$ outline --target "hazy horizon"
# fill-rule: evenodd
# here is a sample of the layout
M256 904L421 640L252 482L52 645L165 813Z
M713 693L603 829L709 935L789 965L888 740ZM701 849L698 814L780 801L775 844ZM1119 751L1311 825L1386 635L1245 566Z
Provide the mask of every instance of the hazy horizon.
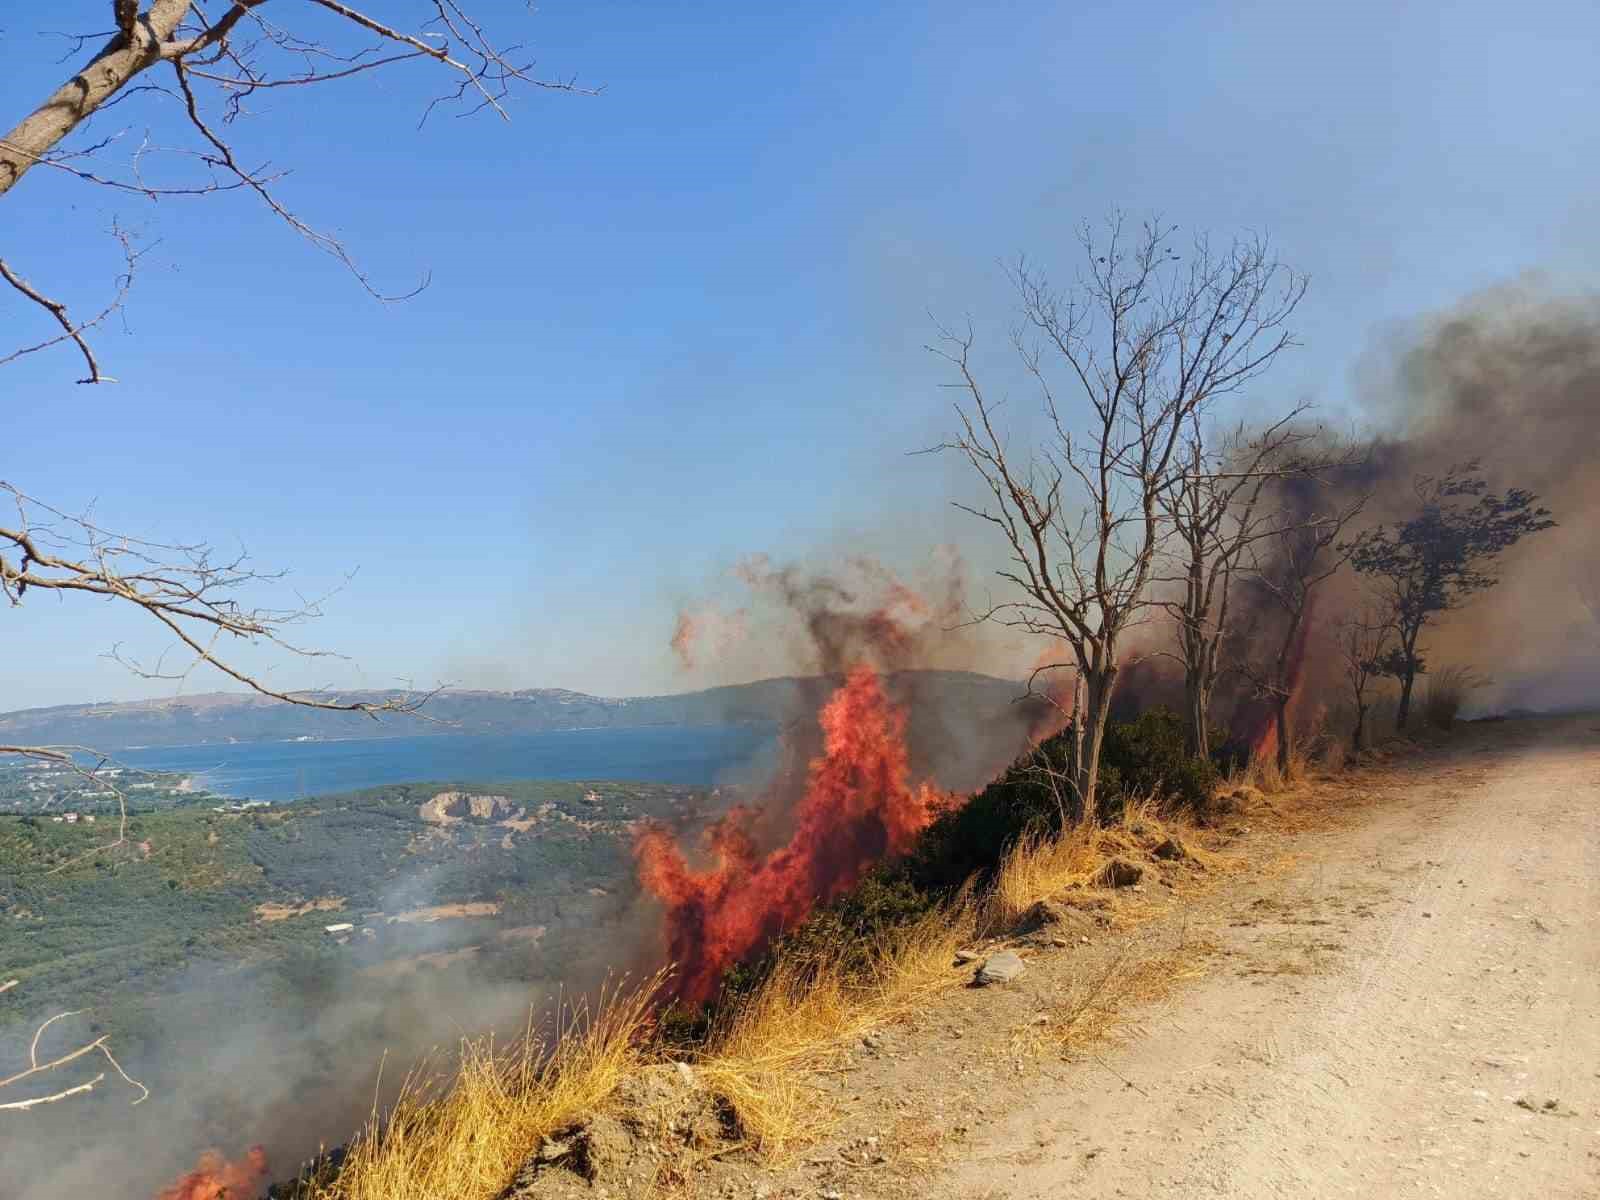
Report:
M509 695L532 692L567 692L601 700L631 700L688 695L716 689L748 686L796 678L808 678L813 676L796 673L782 673L701 685L687 686L667 691L634 693L626 695L606 694L577 688L551 687L536 684L503 688L478 688L447 685L437 689L440 695L455 694ZM47 709L105 706L163 706L223 699L270 706L281 702L251 690L217 688L204 691L169 693L123 700L96 698L4 709L0 711L0 717ZM317 689L313 693L334 695L367 692L385 694L404 689L350 688L346 689ZM981 672L964 672L958 668L949 673L972 673L1009 683L1008 677ZM946 670L942 668L910 668L911 671Z

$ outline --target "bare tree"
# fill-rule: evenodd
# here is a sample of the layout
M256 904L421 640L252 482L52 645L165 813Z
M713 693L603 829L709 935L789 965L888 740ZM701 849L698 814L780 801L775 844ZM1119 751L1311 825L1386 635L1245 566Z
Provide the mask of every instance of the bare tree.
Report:
M1276 762L1280 771L1288 771L1293 743L1290 708L1302 671L1313 606L1320 587L1349 561L1350 549L1339 540L1365 507L1371 493L1346 501L1314 480L1285 482L1304 493L1297 497L1275 497L1280 513L1276 536L1251 545L1247 573L1249 585L1268 601L1263 608L1277 617L1269 627L1247 630L1247 640L1260 648L1241 660L1241 668L1259 696L1272 704Z
M518 86L578 92L573 81L540 78L519 46L499 46L459 0L410 0L408 18L378 17L341 0L245 0L207 5L199 0L114 0L103 8L112 24L101 32L66 35L69 56L85 55L70 77L0 138L0 198L37 167L62 174L87 185L152 201L208 196L231 191L247 192L298 235L342 263L375 298L387 299L337 238L301 220L280 198L275 186L286 172L246 160L232 139L232 130L256 98L274 89L332 85L412 61L439 71L444 84L422 111L422 119L443 103L464 114L487 110L507 119L506 101ZM1 362L67 342L85 362L87 384L107 381L86 335L121 304L138 258L119 229L125 262L110 303L88 320L75 320L64 305L0 252L0 280L41 310L54 334L0 355ZM98 129L76 142L93 118L132 100L159 120L167 113L188 134L185 143L167 147L122 129Z
M1262 504L1270 481L1290 476L1309 476L1332 465L1295 452L1321 436L1321 430L1299 425L1310 405L1303 402L1267 428L1249 432L1241 424L1220 438L1210 438L1203 422L1192 421L1181 455L1182 471L1159 499L1172 528L1171 553L1175 574L1155 581L1176 591L1176 598L1161 602L1173 619L1176 658L1183 666L1185 677L1185 722L1188 751L1197 757L1209 757L1211 750L1209 721L1212 697L1224 667L1233 583L1245 555L1258 541L1279 535L1279 515Z
M1333 625L1343 673L1350 688L1356 716L1351 731L1351 749L1358 756L1365 747L1366 718L1370 707L1370 688L1373 680L1384 675L1382 660L1390 647L1397 629L1396 615L1392 606L1374 600L1339 618Z
M1048 432L1039 450L1014 457L997 422L1000 404L979 381L972 362L973 333L940 328L941 341L930 349L955 367L960 432L941 448L962 454L983 479L993 503L960 507L997 528L1010 554L1000 575L1021 594L979 615L1063 642L1083 687L1075 718L1083 747L1073 767L1074 818L1094 813L1100 752L1123 651L1122 639L1143 608L1158 546L1170 529L1162 501L1183 476L1183 434L1214 402L1259 375L1293 341L1285 325L1304 293L1304 279L1274 259L1264 240L1237 241L1220 254L1200 237L1186 262L1174 251L1174 227L1148 221L1135 233L1114 215L1103 234L1082 230L1085 271L1072 291L1061 294L1024 262L1011 273L1024 319L1013 344L1041 399Z

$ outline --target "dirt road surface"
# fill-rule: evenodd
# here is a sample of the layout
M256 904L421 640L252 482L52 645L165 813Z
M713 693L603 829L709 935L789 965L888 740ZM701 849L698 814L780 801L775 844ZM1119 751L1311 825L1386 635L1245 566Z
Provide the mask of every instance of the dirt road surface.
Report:
M1405 775L1387 798L1303 848L1297 865L1247 893L1235 891L1214 931L1225 964L1141 1019L1141 1033L1019 1088L1022 1103L979 1123L954 1162L928 1183L924 1196L1021 1200L1068 1197L1256 1198L1411 1197L1597 1200L1600 1189L1600 719L1508 723Z

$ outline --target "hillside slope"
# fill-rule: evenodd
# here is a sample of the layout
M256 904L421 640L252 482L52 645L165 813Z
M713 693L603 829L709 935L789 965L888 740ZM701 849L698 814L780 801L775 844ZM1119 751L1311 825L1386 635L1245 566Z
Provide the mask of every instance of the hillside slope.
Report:
M530 689L511 692L449 690L432 697L426 704L427 722L397 715L377 722L362 714L332 712L288 705L249 693L213 693L150 701L60 706L0 713L0 741L24 744L83 744L108 751L139 746L197 745L211 742L276 740L300 737L333 738L448 735L452 733L525 733L570 729L781 722L812 715L832 680L802 677L785 677L674 695L609 698L561 689ZM965 672L919 671L893 675L890 690L914 694L950 719L971 724L1006 713L1022 689L1016 682ZM403 696L399 691L338 692L341 699L378 702Z

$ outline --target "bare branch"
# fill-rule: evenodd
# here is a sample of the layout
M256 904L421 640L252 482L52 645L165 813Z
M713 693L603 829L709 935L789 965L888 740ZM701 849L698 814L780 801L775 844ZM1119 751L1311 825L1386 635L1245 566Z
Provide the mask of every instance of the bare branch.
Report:
M48 313L63 329L63 333L40 342L22 347L0 357L0 367L22 357L70 341L77 347L87 366L88 374L77 382L81 384L113 382L110 377L104 375L84 333L98 326L122 307L131 284L139 255L128 236L115 226L112 232L124 254L126 269L117 277L115 294L102 310L87 321L75 322L68 315L66 305L45 295L19 275L4 259L0 257L0 277L16 291Z
M0 126L0 198L40 165L86 184L156 200L249 189L297 234L339 261L371 296L386 302L408 298L428 284L426 270L418 286L399 293L379 289L338 239L303 220L272 189L286 172L251 165L220 131L246 112L244 104L257 90L307 86L347 79L419 59L454 80L424 105L422 121L440 104L457 103L463 117L487 108L509 120L508 99L519 86L592 95L571 79L547 79L534 74L533 63L516 57L520 47L498 45L456 0L428 0L420 27L404 28L340 0L308 0L334 20L333 31L315 36L293 31L306 21L305 7L282 0L233 0L212 16L191 0L113 0L114 29L101 33L55 35L67 39L69 56L88 54L71 76L8 131ZM74 149L67 142L97 115L127 99L155 94L181 102L196 146L157 147L144 140L129 151L132 170L104 170L93 161L134 143L119 131ZM61 303L26 281L10 263L0 262L0 278L50 315L63 331L58 337L3 354L0 365L62 343L71 342L89 369L83 382L107 382L86 335L125 297L127 276L119 283L116 302L96 319L74 324ZM148 180L140 166L145 161L188 164L194 175ZM143 82L152 66L171 64L176 88ZM267 12L285 12L284 27L266 20Z
M36 1030L30 1045L28 1067L0 1080L0 1092L33 1079L47 1076L89 1055L99 1053L129 1086L138 1090L140 1095L130 1103L137 1106L151 1094L146 1086L128 1075L109 1049L109 1035L104 1035L73 1050L41 1063L38 1056L40 1042L48 1028L58 1021L82 1014L78 1012L64 1012L47 1019ZM102 1072L89 1081L47 1094L23 1100L0 1103L0 1112L11 1111L20 1112L89 1092L106 1077ZM3 993L15 984L15 980L0 989Z
M0 593L17 606L32 589L104 597L121 601L150 615L194 655L194 662L207 664L261 695L304 707L369 714L417 712L433 693L374 702L275 687L226 659L216 649L218 637L270 644L299 657L325 657L327 652L306 649L289 640L286 630L320 614L320 600L302 601L288 610L245 605L240 595L259 585L281 581L282 575L255 572L244 555L219 561L207 545L170 546L112 533L83 516L72 517L36 500L9 483L0 480L0 496L9 495L16 508L17 520L0 526ZM168 677L163 671L139 671L151 677ZM8 548L19 555L14 561L5 552Z

